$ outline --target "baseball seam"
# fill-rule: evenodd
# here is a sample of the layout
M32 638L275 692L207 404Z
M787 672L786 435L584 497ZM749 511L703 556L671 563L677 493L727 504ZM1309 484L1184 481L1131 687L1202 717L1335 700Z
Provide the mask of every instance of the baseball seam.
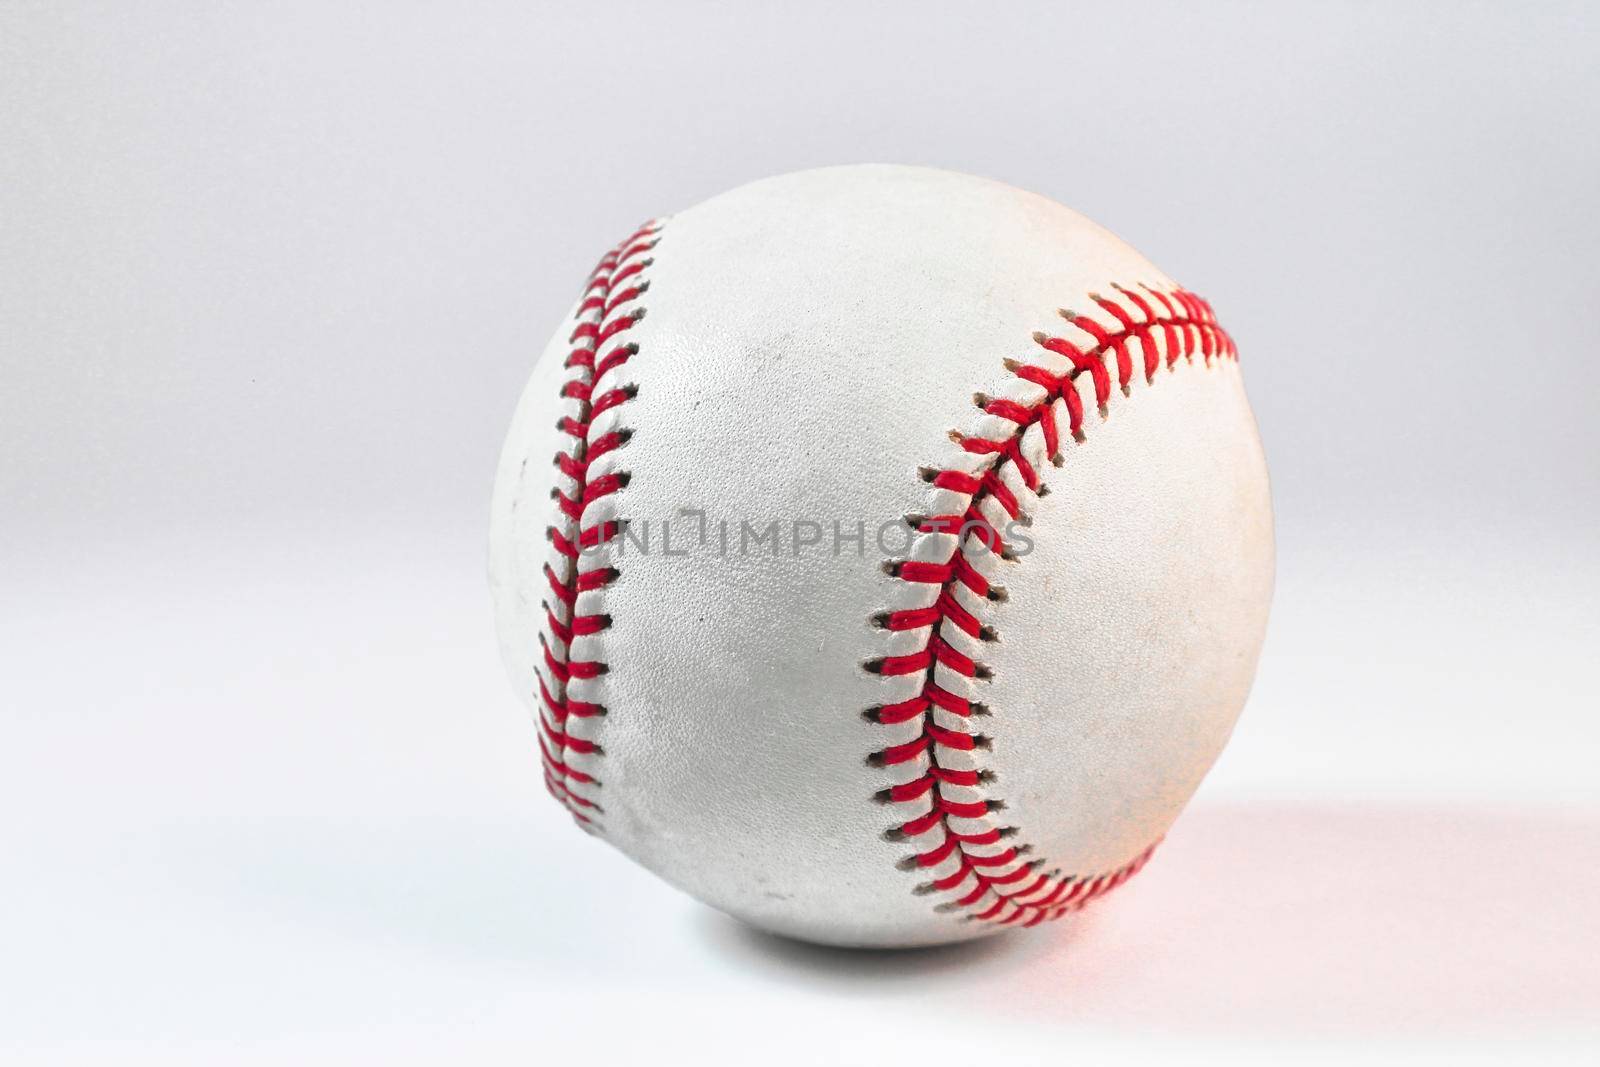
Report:
M596 501L616 493L628 484L628 471L616 470L591 478L591 464L627 445L633 430L617 425L591 437L596 421L607 412L625 405L638 392L634 386L609 384L640 348L622 337L646 313L639 301L650 285L644 273L654 261L649 254L659 240L660 225L647 222L607 254L590 275L575 313L560 397L576 407L557 421L557 429L571 441L553 456L559 474L550 495L557 505L553 523L545 531L551 546L544 570L550 593L540 604L545 616L539 634L543 670L536 670L541 710L539 744L546 787L583 827L593 830L603 810L595 794L602 787L593 763L604 751L582 724L601 720L608 711L603 705L578 699L570 692L570 682L598 677L608 671L605 662L574 656L576 642L610 628L610 616L600 612L577 613L579 594L606 588L617 576L616 569L605 566L583 569L583 552L611 538L619 527L616 519L583 526L584 511Z
M1184 290L1112 285L1115 295L1090 294L1092 314L1061 310L1066 337L1036 333L1033 361L1006 360L1004 366L1018 381L1016 398L974 397L983 414L972 433L951 432L961 458L944 469L928 468L921 473L934 489L929 514L905 517L920 537L909 558L885 564L889 574L924 591L921 605L873 615L872 624L894 635L921 636L912 650L869 660L863 668L884 678L920 677L920 688L910 699L875 706L862 713L868 721L916 736L870 753L868 763L912 775L874 794L878 802L898 806L903 817L883 836L915 848L898 866L930 876L913 891L945 897L936 909L979 921L1030 926L1074 911L1126 881L1147 862L1158 841L1115 869L1091 874L1065 874L1030 856L1031 845L1012 842L1021 832L996 818L1005 802L986 788L995 778L978 756L992 744L972 723L994 712L977 698L990 673L981 658L983 646L999 636L991 620L1006 594L996 575L1013 558L1001 532L1012 522L1027 525L1045 488L1038 475L1040 463L1063 464L1063 426L1074 444L1083 444L1085 400L1079 383L1086 375L1101 419L1107 418L1113 373L1124 396L1129 396L1137 349L1147 384L1154 384L1157 371L1201 355L1205 368L1238 355L1206 301Z

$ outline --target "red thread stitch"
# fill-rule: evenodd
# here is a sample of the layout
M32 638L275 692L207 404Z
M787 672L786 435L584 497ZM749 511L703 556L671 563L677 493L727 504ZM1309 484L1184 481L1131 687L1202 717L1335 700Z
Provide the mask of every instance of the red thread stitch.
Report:
M1033 335L1047 365L1006 360L1007 370L1043 393L1033 404L977 396L979 407L1001 427L990 434L952 435L974 467L926 472L933 488L964 499L947 514L914 519L919 532L958 535L944 561L908 560L892 564L889 571L903 581L941 587L932 606L881 613L872 622L890 632L926 630L921 649L870 661L865 669L884 676L921 675L921 692L907 700L867 709L866 718L883 726L919 722L919 736L872 754L872 764L914 770L916 776L878 792L881 803L918 805L918 811L885 834L891 840L912 842L918 850L900 861L901 868L937 874L916 891L951 895L938 910L961 911L973 920L1030 926L1074 911L1126 881L1146 864L1158 841L1119 868L1098 874L1072 875L1040 870L1045 861L1027 859L1028 844L1010 844L1018 828L997 825L991 816L1005 805L982 788L992 775L977 765L973 754L988 748L988 738L972 728L972 719L991 714L990 709L959 694L968 679L986 679L989 670L965 650L996 635L977 618L984 604L1005 599L978 566L990 550L1005 557L998 527L1026 515L1011 482L1040 495L1044 490L1026 452L1060 465L1064 431L1076 442L1083 442L1084 400L1078 382L1086 374L1095 405L1105 418L1113 383L1127 396L1136 364L1151 384L1163 358L1168 370L1179 360L1237 360L1237 350L1205 301L1188 291L1114 286L1114 295L1091 294L1089 300L1105 318L1062 310L1066 336ZM1036 426L1038 437L1029 448L1024 441Z
M542 714L539 744L546 787L582 825L592 829L602 809L591 794L602 785L595 776L572 765L572 755L599 756L601 747L568 731L569 720L605 715L605 707L575 699L567 693L570 680L594 678L608 671L604 662L571 658L573 639L600 633L611 624L606 614L575 615L578 593L603 588L618 575L612 567L585 567L581 552L614 537L619 525L610 520L585 526L582 521L589 505L626 487L627 472L612 472L590 479L588 472L592 462L624 446L633 434L625 428L589 437L597 416L632 399L633 387L615 384L615 374L639 349L624 336L645 312L637 303L650 284L644 276L661 227L648 222L606 255L591 274L574 317L566 366L568 373L558 395L576 404L576 414L560 418L557 428L571 439L570 449L556 452L557 483L550 493L557 504L556 521L546 531L553 550L544 569L551 596L544 600L545 624L539 635L544 670L537 677Z

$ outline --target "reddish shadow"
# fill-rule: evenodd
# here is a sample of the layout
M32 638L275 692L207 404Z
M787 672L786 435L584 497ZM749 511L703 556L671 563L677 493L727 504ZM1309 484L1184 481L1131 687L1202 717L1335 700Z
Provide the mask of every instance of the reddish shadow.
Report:
M1145 872L1067 928L1019 933L984 945L908 953L854 953L803 946L718 924L714 940L756 965L772 966L809 983L870 983L878 992L954 1003L1022 1021L1090 1023L1144 1031L1315 1034L1519 1032L1595 1024L1600 1007L1600 820L1443 809L1210 807L1186 814Z

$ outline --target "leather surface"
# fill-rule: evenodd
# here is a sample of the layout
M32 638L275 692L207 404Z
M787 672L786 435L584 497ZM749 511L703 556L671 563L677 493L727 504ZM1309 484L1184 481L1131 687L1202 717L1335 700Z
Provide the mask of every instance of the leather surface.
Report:
M570 683L573 696L607 706L607 716L580 725L605 751L572 762L597 777L598 833L651 870L718 908L779 933L838 944L917 945L979 936L994 929L912 891L927 875L896 866L912 849L883 835L906 817L873 798L902 774L867 763L867 755L916 733L864 721L862 709L905 697L922 678L872 675L863 663L917 646L918 635L875 629L874 614L915 604L926 592L887 574L874 531L908 513L929 513L935 493L918 471L968 462L947 434L982 420L972 397L1025 394L1002 360L1034 358L1033 333L1063 328L1057 309L1094 312L1087 296L1116 283L1174 289L1172 281L1103 229L1041 197L977 178L918 168L875 166L806 171L745 186L665 220L632 338L640 350L618 373L638 394L594 421L589 437L626 426L629 444L597 460L589 476L628 471L627 487L590 505L584 526L614 515L651 526L652 552L614 541L593 558L620 571L608 587L579 595L577 613L608 613L610 629L573 640L572 658L605 661L607 674ZM1051 494L1033 499L1033 552L1002 567L1009 599L984 608L1000 639L981 648L994 679L964 684L983 689L990 791L1042 867L1093 873L1127 862L1165 832L1223 745L1248 691L1266 619L1273 565L1266 471L1236 363L1195 359L1111 395L1103 421L1090 400L1083 444L1065 443L1062 467L1042 466ZM566 446L553 424L576 405L559 398L570 321L539 359L508 436L492 503L491 580L504 656L515 685L535 712L555 453ZM776 553L737 550L741 521L760 531L776 519L787 543ZM795 551L789 533L804 520L820 524L823 542ZM704 546L683 509L703 511L714 525ZM867 538L833 551L833 523ZM730 523L733 550L720 555L715 523ZM660 546L661 522L671 521L676 556ZM908 554L934 551L925 534Z

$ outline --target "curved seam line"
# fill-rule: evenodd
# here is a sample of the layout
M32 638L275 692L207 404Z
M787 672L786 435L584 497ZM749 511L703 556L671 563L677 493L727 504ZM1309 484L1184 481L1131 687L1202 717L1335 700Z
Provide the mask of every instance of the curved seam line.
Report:
M570 683L599 677L610 669L603 660L574 658L573 651L581 640L611 627L608 613L576 614L579 595L608 587L620 574L612 567L581 568L583 553L613 537L620 519L584 526L588 507L626 487L630 473L618 469L591 479L590 465L627 444L634 431L620 425L602 435L591 434L599 416L632 400L638 391L632 384L601 389L602 382L639 352L639 345L626 339L626 332L645 315L639 301L650 285L643 272L654 262L650 252L659 241L660 223L652 219L607 253L590 275L574 314L565 377L557 397L577 403L576 414L558 418L557 430L573 439L570 452L559 448L553 460L559 474L550 496L557 502L556 521L545 530L551 547L544 570L551 597L540 602L545 615L539 634L543 672L536 668L542 712L538 739L546 787L583 827L598 831L603 808L590 793L602 788L591 759L604 755L599 743L573 733L571 721L605 717L607 707L575 698ZM590 759L586 769L574 766L574 756ZM563 492L562 478L571 486Z
M866 709L867 720L887 726L921 719L918 738L868 755L874 766L914 763L920 774L874 795L882 803L926 803L926 811L887 830L886 839L904 841L940 832L938 843L899 861L904 870L952 871L914 888L917 893L954 893L973 883L961 896L935 906L937 911L964 912L967 919L1031 926L1076 910L1127 881L1146 864L1160 839L1121 866L1098 874L1063 876L1059 870L1041 873L1014 889L1046 861L1023 859L1032 846L1004 844L1019 828L985 825L1005 803L982 788L993 776L982 768L945 766L939 753L982 750L989 739L970 730L971 717L990 714L990 709L959 694L969 683L937 684L941 668L965 679L986 680L988 668L956 645L997 637L962 600L1004 601L1004 592L967 559L976 538L986 554L1004 555L1005 545L996 525L1002 515L1021 521L1029 514L1003 476L1008 468L1035 498L1046 492L1024 451L1024 439L1036 425L1039 433L1028 449L1062 465L1060 413L1075 444L1083 443L1083 402L1077 380L1088 373L1101 419L1107 419L1112 355L1121 392L1127 397L1134 366L1129 342L1138 341L1147 384L1153 385L1157 369L1172 370L1180 356L1191 364L1198 348L1207 369L1215 361L1237 361L1237 350L1205 300L1180 288L1164 292L1141 284L1143 292L1113 284L1120 300L1092 293L1088 299L1117 324L1110 327L1064 309L1058 313L1089 340L1084 343L1036 332L1034 344L1071 366L1062 374L1040 365L1006 360L1007 371L1044 392L1033 404L975 396L984 413L1012 424L1003 437L952 433L952 440L978 461L972 471L950 469L925 471L936 490L953 490L966 504L945 515L911 517L920 533L957 536L945 564L908 559L888 566L899 580L940 585L936 600L927 607L880 613L871 620L886 631L926 629L928 636L919 651L868 661L864 669L881 675L922 674L922 687L912 699ZM946 790L972 790L977 800L948 799ZM940 710L957 720L945 727L934 720ZM981 827L963 833L952 819ZM1166 358L1155 347L1159 335Z

